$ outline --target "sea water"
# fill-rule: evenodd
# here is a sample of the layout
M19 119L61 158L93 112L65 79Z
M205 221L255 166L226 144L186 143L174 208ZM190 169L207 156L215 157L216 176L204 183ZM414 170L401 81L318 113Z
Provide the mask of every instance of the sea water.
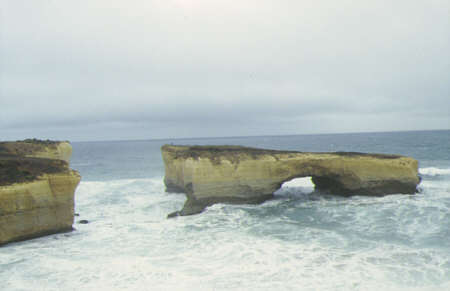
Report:
M82 174L82 181L76 191L76 204L75 231L9 244L0 248L0 290L362 290L450 290L450 131L426 131L418 132L280 136L166 140L99 142L74 142L71 166ZM180 144L234 144L264 148L305 151L353 151L404 154L418 159L422 180L419 195L389 195L381 198L356 196L348 198L314 193L310 179L304 178L285 183L276 193L275 198L260 205L234 205L216 204L197 215L167 219L166 214L182 208L185 198L184 194L166 193L163 182L164 168L161 157L160 146L167 143ZM81 219L89 220L88 224L76 223Z

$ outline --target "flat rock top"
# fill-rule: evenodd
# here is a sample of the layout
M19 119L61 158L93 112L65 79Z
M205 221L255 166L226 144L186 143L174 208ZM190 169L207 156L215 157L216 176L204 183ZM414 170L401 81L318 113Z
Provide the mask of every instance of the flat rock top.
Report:
M4 186L16 183L28 182L35 180L40 176L44 174L62 173L69 172L70 170L67 162L57 159L38 158L32 157L25 157L35 153L44 151L47 149L56 150L59 145L64 142L46 140L26 139L27 140L12 142L0 142L0 186Z
M27 182L35 180L40 176L44 174L63 173L69 172L70 170L67 163L61 160L57 160L40 158L32 158L10 155L4 155L0 154L0 186L4 186L16 183Z
M13 142L9 141L5 142L0 142L0 154L9 154L21 156L30 155L36 152L41 151L46 148L56 149L58 145L63 142L57 141L44 140L30 139L25 139L27 140Z
M246 155L256 159L257 158L266 155L274 156L287 154L290 155L294 154L296 155L300 154L315 155L334 155L342 157L366 157L382 159L394 159L401 158L404 156L398 155L370 153L346 152L311 152L287 151L264 149L232 145L206 146L193 145L191 146L181 145L177 146L171 145L165 145L161 148L163 152L170 152L174 154L176 158L195 158L193 159L204 158L216 159L222 157L229 158L233 156Z

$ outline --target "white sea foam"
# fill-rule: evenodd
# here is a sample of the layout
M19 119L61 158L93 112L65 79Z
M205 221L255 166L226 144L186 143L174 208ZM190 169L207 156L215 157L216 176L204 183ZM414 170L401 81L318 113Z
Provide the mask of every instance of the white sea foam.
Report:
M286 182L282 184L282 187L274 193L277 196L295 196L304 195L310 193L314 191L314 185L311 179L311 177L305 177L301 178L296 178Z
M296 178L286 182L281 186L286 187L306 187L310 188L315 186L314 185L311 180L311 177L305 177L303 178Z
M82 182L76 192L76 212L81 215L75 219L88 219L90 224L75 224L76 232L60 234L9 245L0 249L0 290L189 290L444 290L450 286L450 246L448 242L448 230L450 219L450 192L442 188L444 181L426 181L424 194L412 196L393 195L380 198L364 197L347 198L320 196L313 199L294 199L284 194L261 205L235 205L215 204L199 215L166 219L167 214L182 207L185 195L165 193L163 181L162 177L153 179L136 179ZM295 186L283 185L282 191L312 187L308 180L295 181ZM432 183L433 194L426 183Z
M450 175L450 169L446 168L445 169L432 167L428 167L426 168L421 168L420 167L419 172L421 175L434 176Z

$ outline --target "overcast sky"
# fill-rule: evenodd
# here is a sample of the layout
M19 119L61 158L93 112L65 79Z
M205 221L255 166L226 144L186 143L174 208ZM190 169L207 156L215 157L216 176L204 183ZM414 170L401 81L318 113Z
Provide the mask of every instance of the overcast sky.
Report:
M450 1L446 0L313 0L227 0L72 0L0 0L0 140L12 140L30 137L73 140L102 140L319 133L438 129L450 129Z

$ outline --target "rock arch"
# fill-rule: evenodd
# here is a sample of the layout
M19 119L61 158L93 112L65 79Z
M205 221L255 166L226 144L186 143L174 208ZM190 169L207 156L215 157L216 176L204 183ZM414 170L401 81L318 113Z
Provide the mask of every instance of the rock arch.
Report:
M379 196L396 193L409 194L415 193L419 181L417 160L407 157L396 155L358 153L346 152L324 153L312 153L289 151L281 151L234 146L180 146L164 145L161 150L165 166L165 176L164 180L167 192L181 192L186 194L188 198L182 210L168 216L195 214L201 212L206 207L215 203L260 203L273 197L273 193L280 188L282 184L295 178L311 176L316 188L322 191L328 191L334 194L347 196L354 195L368 195Z

